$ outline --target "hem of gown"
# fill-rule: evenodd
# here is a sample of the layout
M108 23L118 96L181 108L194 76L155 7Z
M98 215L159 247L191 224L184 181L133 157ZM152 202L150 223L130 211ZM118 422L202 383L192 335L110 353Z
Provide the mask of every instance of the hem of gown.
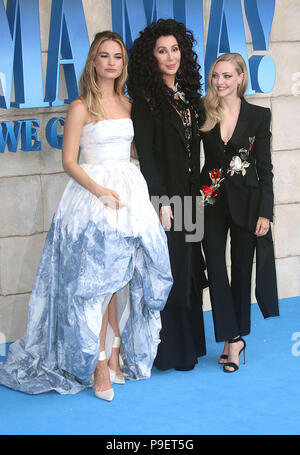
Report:
M5 365L6 359L0 363L0 385L16 391L30 395L36 395L44 393L55 392L62 395L75 394L87 389L93 387L92 377L94 370L89 374L89 378L81 378L71 370L64 368L65 365L57 361L55 367L51 369L43 363L43 358L40 358L39 363L40 363L39 370L36 370L36 375L29 380L20 382L5 370ZM135 367L133 371L132 365L125 360L126 356L122 356L120 351L123 362L125 361L122 371L126 379L132 381L149 379L151 376L151 366L142 372L140 363L135 361ZM126 281L124 276L123 280L123 286L117 289L113 288L106 296L96 296L95 298L103 299L104 305L107 296L111 297L115 293L117 294L128 286L135 278L135 266ZM158 341L157 325L148 321L146 325L152 340L152 349L157 353L157 347L160 341ZM149 298L145 306L149 312L159 313L159 311L151 310L151 308L161 307L162 301L153 298ZM30 351L26 350L26 336L12 343L12 348L17 346L29 355ZM60 379L58 385L50 384L56 379L51 379L52 376ZM97 350L95 360L99 354ZM127 266L126 272L131 267ZM110 297L105 306L110 302ZM7 359L11 353L9 350ZM126 330L126 323L123 329ZM152 359L156 356L152 354Z
M121 336L127 359L124 366L124 374L135 380L149 378L159 342L159 334L161 327L159 310L163 309L172 285L172 277L169 262L166 237L150 202L145 205L145 219L138 230L134 229L122 232L122 222L119 230L114 229L114 224L110 223L102 213L102 204L96 214L94 204L83 205L91 211L82 215L82 219L74 215L70 216L70 208L86 196L85 190L71 188L71 183L65 191L48 232L29 305L27 335L11 345L6 361L0 367L0 385L32 395L52 391L64 394L73 394L91 386L90 381L98 360L99 350L99 335L101 327L101 310L104 300L98 301L110 294L110 290L117 292L130 283L130 317L125 321ZM69 216L71 221L78 218L79 225L68 224ZM109 251L109 261L105 261L105 251ZM112 276L116 278L112 284Z

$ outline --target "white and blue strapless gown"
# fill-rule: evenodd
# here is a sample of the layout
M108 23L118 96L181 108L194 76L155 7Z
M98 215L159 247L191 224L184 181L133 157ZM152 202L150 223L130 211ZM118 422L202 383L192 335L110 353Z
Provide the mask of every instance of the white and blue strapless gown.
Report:
M30 394L36 394L54 390L60 393L77 393L92 384L92 376L99 358L100 344L99 337L103 315L112 296L116 291L117 305L117 317L122 339L121 352L124 376L130 379L143 379L149 377L159 341L159 333L161 328L160 313L165 304L172 285L172 281L166 236L150 200L146 183L138 168L130 160L130 148L133 137L133 128L131 119L104 120L84 126L80 140L81 165L88 175L98 183L117 192L125 206L118 210L107 207L103 202L71 178L67 185L52 221L46 240L29 305L28 322L26 335L10 345L8 356L4 363L0 365L0 384ZM106 351L109 358L114 333L109 325L106 342Z

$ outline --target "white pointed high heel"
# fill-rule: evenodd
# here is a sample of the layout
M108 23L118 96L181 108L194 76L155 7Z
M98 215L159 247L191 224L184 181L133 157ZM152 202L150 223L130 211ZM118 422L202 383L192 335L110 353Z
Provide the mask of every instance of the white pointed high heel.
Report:
M112 382L116 383L117 384L125 384L125 379L123 374L121 374L117 375L115 371L109 368L110 373L113 378ZM114 337L112 348L120 348L121 342L121 338L119 337Z
M94 393L96 397L107 401L112 401L114 397L114 392L113 388L110 388L110 389L103 391L95 391L94 389ZM105 351L101 351L99 356L99 360L102 361L102 360L106 360L106 355ZM110 373L110 379L112 383L111 375Z

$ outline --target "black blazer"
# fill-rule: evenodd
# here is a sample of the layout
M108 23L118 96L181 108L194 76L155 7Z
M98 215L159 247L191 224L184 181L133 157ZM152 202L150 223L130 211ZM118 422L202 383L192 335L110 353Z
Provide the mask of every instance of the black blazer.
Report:
M171 198L175 195L183 197L192 194L200 196L200 138L195 129L195 122L192 122L193 128L193 141L191 149L191 157L189 157L186 148L186 141L182 121L175 109L170 108L158 113L151 112L146 102L142 99L138 99L133 102L131 115L134 125L135 139L141 170L147 182L150 196L160 196L165 195Z
M210 131L202 134L205 156L205 164L201 172L201 185L211 185L209 171L216 168L221 169L225 179L221 184L221 190L215 204L222 203L222 196L226 198L232 218L236 224L250 230L254 233L258 217L261 216L273 221L273 177L270 146L270 120L271 116L270 109L250 104L243 97L237 124L233 134L227 145L225 154L220 132L220 125L218 124ZM279 316L277 285L274 252L271 229L270 228L266 236L256 238L256 286L255 290L257 301L264 317ZM249 138L255 137L254 145L250 152L247 160L250 164L245 175L239 174L230 175L227 171L230 162L233 156L239 155L238 151L243 148L249 150ZM213 209L213 207L207 207L207 210Z
M190 152L190 157L187 149L183 123L178 113L170 106L158 113L152 112L145 100L140 98L133 101L131 115L134 126L135 140L141 171L144 176L148 186L150 196L168 196L171 200L172 196L180 196L182 203L182 221L184 209L184 196L200 195L200 138L192 117L192 142ZM168 305L183 306L191 306L191 282L195 290L198 295L203 288L207 286L207 281L204 270L205 264L201 248L201 242L185 242L186 233L184 223L181 231L174 231L174 221L170 231L166 232L169 249L171 266L174 282L168 300Z
M270 120L271 116L270 109L250 104L243 97L236 127L232 136L227 145L225 154L224 146L221 136L219 123L210 131L202 134L205 157L205 164L201 173L201 185L211 185L209 171L216 168L222 169L225 180L221 185L221 191L226 192L229 209L232 217L236 224L243 227L248 227L253 233L259 215L273 221L273 204L274 200L272 183L273 179L270 145ZM232 157L239 154L240 149L249 150L250 143L249 138L255 138L253 147L250 152L248 161L250 165L246 170L246 175L238 174L230 175L227 170Z

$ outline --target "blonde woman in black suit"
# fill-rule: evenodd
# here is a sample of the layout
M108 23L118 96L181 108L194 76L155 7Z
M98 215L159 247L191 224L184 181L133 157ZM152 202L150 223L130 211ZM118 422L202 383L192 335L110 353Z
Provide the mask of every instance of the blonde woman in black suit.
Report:
M201 172L201 187L205 202L205 231L203 243L206 259L216 341L225 341L223 352L219 361L223 366L224 372L235 372L239 367L239 354L243 352L244 364L246 343L242 337L250 333L251 280L253 257L256 249L256 297L264 318L279 315L274 253L270 224L273 218L273 178L270 145L270 109L250 104L244 98L248 82L247 68L241 54L229 53L220 56L214 63L209 74L209 87L204 102L206 120L202 127L202 134L205 156L205 164ZM231 239L231 284L228 279L225 258L225 250L228 231Z

